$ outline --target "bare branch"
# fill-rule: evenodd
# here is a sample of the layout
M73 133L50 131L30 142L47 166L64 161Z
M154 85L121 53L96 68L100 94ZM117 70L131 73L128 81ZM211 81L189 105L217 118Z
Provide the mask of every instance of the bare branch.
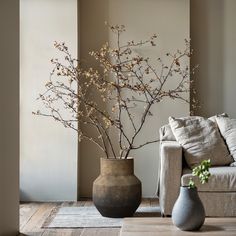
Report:
M38 111L33 114L50 117L64 125L64 127L73 129L78 132L79 139L84 138L95 144L109 159L109 149L115 158L127 158L131 151L141 148L144 146L158 141L159 140L146 141L136 146L136 142L151 112L152 107L164 98L177 99L189 103L185 95L189 92L190 85L189 80L191 72L188 67L184 66L184 60L189 58L191 54L189 42L186 41L186 45L183 51L178 50L174 53L167 53L166 56L169 62L165 63L165 59L157 58L157 65L153 65L152 60L137 55L136 49L145 46L156 46L155 41L157 37L155 34L148 39L142 40L136 42L132 40L125 43L121 40L122 34L126 29L123 25L108 26L116 36L116 47L112 48L107 42L97 51L89 53L101 66L101 70L90 68L86 69L80 64L79 60L73 57L65 43L61 43L55 42L54 46L61 53L63 60L56 59L52 59L53 68L49 80L45 85L45 91L38 97L43 103L47 112ZM88 125L97 131L98 137L90 137L80 125ZM115 148L115 141L119 144L120 152L118 156L116 153ZM114 141L112 132L118 132L118 139ZM127 129L127 121L132 127L132 134ZM137 109L142 112L140 116L136 115ZM168 82L170 79L175 80L173 84ZM113 104L107 107L107 103Z

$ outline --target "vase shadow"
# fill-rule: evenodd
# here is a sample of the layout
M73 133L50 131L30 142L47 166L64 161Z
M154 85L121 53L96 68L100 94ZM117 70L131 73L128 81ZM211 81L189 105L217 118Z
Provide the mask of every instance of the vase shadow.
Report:
M132 216L135 217L161 217L161 213L159 212L153 212L147 211L144 211L140 212L134 212L136 213Z
M219 226L211 225L203 225L199 232L207 232L220 231L224 231L224 228Z

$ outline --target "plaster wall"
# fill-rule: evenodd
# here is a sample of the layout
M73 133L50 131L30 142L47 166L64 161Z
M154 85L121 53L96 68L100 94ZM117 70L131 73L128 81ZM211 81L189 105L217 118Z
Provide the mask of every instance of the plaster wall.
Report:
M209 116L219 113L225 112L231 117L236 118L236 112L234 104L236 99L235 93L236 85L236 68L235 64L236 58L236 49L235 45L236 33L235 22L236 18L235 14L236 8L236 1L232 0L191 0L190 10L191 14L190 26L191 30L192 47L194 52L191 62L192 66L199 64L199 69L193 78L195 82L195 86L197 93L196 97L199 102L200 106L194 113L198 115Z
M17 235L19 224L19 0L14 0L10 1L4 0L0 2L0 49L1 53L0 62L0 71L1 69L0 78L0 127L0 213L0 236L10 236Z
M77 39L77 0L21 0L20 3L20 103L20 127L21 131L20 138L20 192L22 201L48 201L77 200L77 174L78 166L77 147L77 133L71 129L66 129L60 124L49 118L36 116L32 115L32 111L40 110L45 111L42 102L36 100L39 94L45 91L44 85L49 78L52 67L50 60L61 56L53 45L54 41L62 42L66 42L74 57L77 57L78 44Z

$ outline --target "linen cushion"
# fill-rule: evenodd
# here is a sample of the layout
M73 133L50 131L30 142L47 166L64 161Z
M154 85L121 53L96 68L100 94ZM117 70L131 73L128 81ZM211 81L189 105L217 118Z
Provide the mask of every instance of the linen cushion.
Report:
M198 177L194 176L192 176L191 171L190 169L184 169L181 181L182 186L188 186L189 180L192 177L198 189L198 191L205 191L210 192L208 191L221 192L221 191L228 192L236 192L236 168L234 167L225 166L223 167L211 167L209 170L211 174L208 183L205 184L201 184Z
M234 160L234 162L236 162L236 119L232 119L227 117L216 117L216 120L221 134L225 140L228 147L230 153ZM236 163L233 163L230 165L236 166Z
M173 133L169 124L167 124L163 126L160 129L160 140L163 141L176 141L176 139Z
M194 168L195 166L199 165L202 160L211 159L211 166L219 166L228 165L233 161L224 142L223 138L222 138L218 129L217 124L209 119L197 116L191 116L189 117L179 118L169 117L169 123L171 127L173 133L176 139L183 148L185 158L187 163L190 168Z
M224 113L220 114L218 114L210 117L207 119L209 119L214 122L217 123L216 118L219 117L228 117L228 114Z
M163 125L160 129L160 140L163 141L176 141L176 139L173 133L169 124L165 124L167 125ZM221 113L223 114L218 114L210 117L207 119L213 120L211 121L216 122L216 117L227 117L229 116L225 113Z

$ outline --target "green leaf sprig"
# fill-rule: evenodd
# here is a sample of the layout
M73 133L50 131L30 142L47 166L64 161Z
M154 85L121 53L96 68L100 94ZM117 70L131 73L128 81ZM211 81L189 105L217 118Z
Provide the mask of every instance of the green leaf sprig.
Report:
M209 178L211 175L209 171L209 169L211 165L211 163L210 159L206 160L203 160L200 164L199 166L195 167L192 171L192 175L194 176L198 176L199 178L200 183L203 184L207 183L209 179ZM188 186L190 188L195 188L196 186L192 178L190 178Z

